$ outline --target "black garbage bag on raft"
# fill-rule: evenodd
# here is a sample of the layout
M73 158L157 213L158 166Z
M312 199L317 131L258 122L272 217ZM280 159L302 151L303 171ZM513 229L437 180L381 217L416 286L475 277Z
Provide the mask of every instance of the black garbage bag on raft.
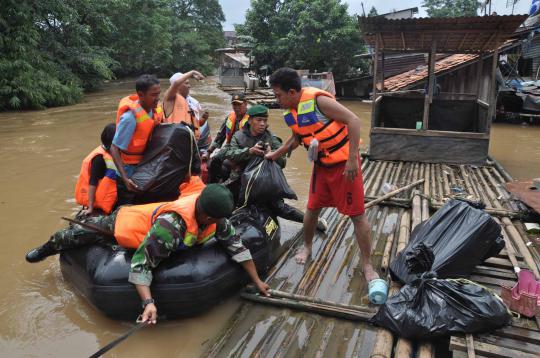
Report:
M155 127L142 159L131 178L142 191L137 197L137 203L145 203L176 200L179 195L179 184L184 181L189 171L189 167L191 162L192 174L200 175L200 161L196 141L189 129L184 124L163 124Z
M459 200L450 200L429 219L418 225L413 231L409 242L405 249L398 254L390 266L392 277L405 284L410 283L419 278L423 272L434 271L439 278L450 278L469 277L475 266L492 256L496 255L504 246L500 225L495 222L491 216L467 202Z
M251 160L245 168L241 178L241 186L239 200L240 205L247 203L265 203L269 201L274 201L278 199L297 199L297 195L288 184L282 169L276 162L258 157Z
M406 285L395 295L389 298L372 319L372 323L388 329L402 337L410 339L427 339L455 334L478 333L487 332L507 325L511 319L511 315L501 298L487 289L471 281L464 279L437 279L432 271L424 274L421 278L412 284Z
M169 319L197 315L210 309L229 297L250 281L249 277L241 265L233 261L223 247L214 238L201 245L173 254L162 262L153 270L152 293L160 316ZM134 251L108 245L96 244L63 251L60 256L60 266L63 277L98 310L111 318L132 321L142 312L139 296L134 285L127 281ZM243 243L249 249L259 274L262 278L294 240L294 235L281 238L279 223L272 218L272 213L265 209L253 205L236 211L230 219Z

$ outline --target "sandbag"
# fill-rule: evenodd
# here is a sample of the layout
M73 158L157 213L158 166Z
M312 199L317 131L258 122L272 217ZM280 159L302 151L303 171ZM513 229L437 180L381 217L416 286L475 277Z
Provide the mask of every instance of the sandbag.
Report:
M297 196L288 183L281 167L276 162L258 157L251 160L247 165L241 177L241 184L239 202L242 205L249 203L264 203L278 199L292 199L297 200Z
M438 336L447 336L455 334L478 333L487 332L507 325L511 319L511 315L500 297L483 287L471 281L464 279L437 279L435 273L427 273L420 279L411 284L403 286L397 294L389 298L385 304L381 306L378 312L372 319L372 323L390 330L402 337L409 339L432 339Z
M409 242L405 249L398 254L390 266L392 278L406 284L412 282L420 277L423 272L434 271L439 278L452 278L469 277L475 266L492 256L497 255L504 246L504 241L501 235L501 227L485 212L474 207L470 203L460 200L450 200L429 219L418 225L413 231Z
M195 138L190 130L184 124L161 124L155 128L146 149L142 160L137 166L131 178L143 192L137 196L137 203L144 203L176 200L179 195L179 184L184 181L189 171L190 160L192 164L192 174L196 175L200 174L200 159Z

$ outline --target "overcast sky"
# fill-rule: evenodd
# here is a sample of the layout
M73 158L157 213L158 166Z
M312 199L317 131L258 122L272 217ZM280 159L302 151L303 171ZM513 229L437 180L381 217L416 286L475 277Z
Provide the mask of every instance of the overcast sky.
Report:
M389 12L395 9L398 10L413 7L419 7L419 16L427 16L425 9L421 7L422 0L351 0L343 2L349 4L349 14L362 14L362 8L361 3L363 2L366 14L373 5L377 9L378 13L384 13ZM224 30L234 30L234 23L244 23L246 9L250 8L250 0L219 0L225 15L226 21L223 25ZM496 11L500 15L511 14L512 6L506 7L507 2L511 2L513 0L492 0L492 11ZM519 0L514 9L514 14L528 14L532 0Z

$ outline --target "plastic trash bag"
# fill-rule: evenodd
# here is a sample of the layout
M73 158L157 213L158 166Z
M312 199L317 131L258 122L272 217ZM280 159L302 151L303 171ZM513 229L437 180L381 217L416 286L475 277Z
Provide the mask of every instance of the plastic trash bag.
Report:
M200 159L195 138L190 130L184 124L163 124L155 127L142 159L131 178L143 192L137 195L139 203L177 200L179 193L179 186L185 179L189 172L189 167L191 162L191 174L200 175Z
M264 203L278 199L297 199L296 193L292 190L287 181L281 167L273 161L258 157L251 160L247 165L241 177L241 185L239 202L242 206L248 203Z
M504 246L504 241L501 235L501 227L486 213L472 206L472 204L461 200L452 200L447 203L428 220L420 224L413 230L409 243L403 251L398 254L390 266L391 274L394 279L406 284L418 279L423 272L434 271L439 278L451 278L468 277L476 266L488 258L497 254Z
M438 336L446 336L461 333L478 333L487 332L507 325L511 319L511 315L501 298L487 289L471 281L464 279L436 279L434 273L427 273L413 284L403 286L397 294L389 298L372 319L372 323L388 329L402 337L410 339L431 339Z

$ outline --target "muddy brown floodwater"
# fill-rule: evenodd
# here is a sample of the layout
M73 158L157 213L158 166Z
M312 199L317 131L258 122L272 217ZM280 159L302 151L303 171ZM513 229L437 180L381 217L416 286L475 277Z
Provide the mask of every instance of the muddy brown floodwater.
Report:
M39 111L0 113L0 235L2 248L0 252L0 280L2 287L0 302L0 357L69 357L88 356L130 328L130 324L108 319L91 307L61 276L58 260L55 256L37 264L27 264L23 258L26 251L44 242L52 233L65 225L59 218L79 210L73 199L73 191L82 158L98 145L100 132L106 123L114 121L116 108L119 98L133 91L134 83L129 81L118 81L107 85L103 92L87 95L81 104ZM112 357L174 356L197 357L204 351L208 342L225 324L241 301L234 296L207 313L195 318L165 322L139 332L106 355ZM494 124L490 152L515 178L540 177L540 127ZM192 93L210 113L212 131L216 131L229 109L228 95L217 89L211 78L202 83L195 84ZM300 199L294 204L301 208L305 207L311 169L302 150L297 150L288 162L286 174ZM370 105L355 101L342 102L362 119L362 149L368 146ZM278 110L272 110L270 124L272 130L285 140L289 135Z

